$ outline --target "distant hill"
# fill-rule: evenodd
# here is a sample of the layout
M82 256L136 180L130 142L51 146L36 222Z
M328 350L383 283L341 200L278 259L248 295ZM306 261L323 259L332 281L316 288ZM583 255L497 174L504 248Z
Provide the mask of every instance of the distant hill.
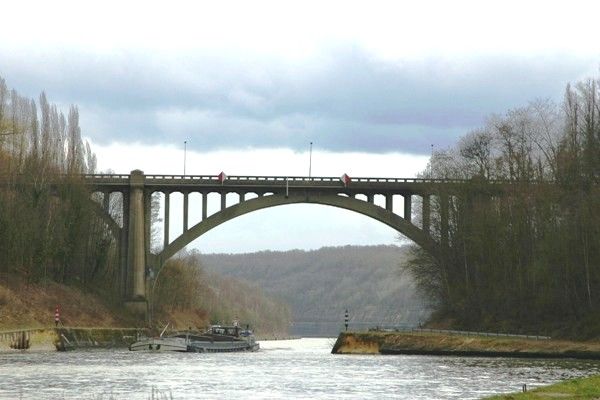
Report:
M293 321L297 325L316 323L333 326L338 330L343 325L344 311L349 309L351 326L357 327L395 325L415 325L424 320L428 313L423 301L416 293L412 279L398 267L406 255L407 247L382 246L361 246L327 247L312 251L295 250L282 252L266 251L248 254L210 254L201 256L202 263L207 270L249 281L258 285L267 293L286 302L291 308Z

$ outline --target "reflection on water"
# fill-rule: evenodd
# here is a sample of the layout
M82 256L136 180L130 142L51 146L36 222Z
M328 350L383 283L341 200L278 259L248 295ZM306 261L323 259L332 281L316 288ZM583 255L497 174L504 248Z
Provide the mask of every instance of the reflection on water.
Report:
M525 384L534 387L573 377L600 373L600 363L591 361L440 357L414 356L364 356L330 355L333 339L302 339L286 341L262 341L259 353L222 353L218 354L130 352L126 350L106 350L36 353L20 352L0 354L0 399L49 399L149 399L153 389L174 399L227 399L239 396L261 399L341 399L385 398L404 399L476 399L495 393L517 391Z

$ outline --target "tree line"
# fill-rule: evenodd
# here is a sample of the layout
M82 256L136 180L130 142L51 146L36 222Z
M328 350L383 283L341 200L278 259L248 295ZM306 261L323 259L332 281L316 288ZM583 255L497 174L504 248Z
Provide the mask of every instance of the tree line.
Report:
M90 289L108 302L119 302L122 298L121 288L114 283L120 281L118 244L103 220L98 215L99 205L89 199L102 203L101 195L89 192L81 178L82 174L96 173L97 160L89 144L82 139L78 107L71 106L66 115L48 101L46 94L42 92L37 100L27 98L8 88L4 79L0 79L0 282L10 275L22 278L31 283L57 282ZM285 333L289 320L289 312L286 306L266 296L257 287L204 272L196 257L190 255L169 261L156 284L153 308L160 320L169 321L182 314L181 326L194 322L197 326L211 322L231 322L234 317L260 327L263 332ZM118 224L122 225L122 196L111 196L109 212ZM160 209L157 198L153 196L152 221L160 220Z
M432 234L440 240L443 222L439 219L442 199L448 199L448 248L436 259L416 248L410 261L404 265L415 277L419 287L429 298L436 312L434 319L450 326L467 329L495 329L536 333L544 332L567 336L589 337L600 335L599 311L600 307L600 104L599 80L588 79L566 87L562 103L539 100L488 119L484 126L463 136L455 147L434 153L422 176L430 178L458 178L470 180L452 193L438 193L432 199ZM489 185L493 179L509 182L498 192L499 185Z
M0 78L0 255L0 274L19 274L31 281L54 280L58 282L77 281L83 284L102 278L110 280L106 275L111 255L111 238L104 225L96 216L88 192L80 178L80 174L96 172L96 157L88 143L82 140L78 108L72 105L66 115L48 101L46 94L42 92L37 101L22 96L7 87L5 80Z

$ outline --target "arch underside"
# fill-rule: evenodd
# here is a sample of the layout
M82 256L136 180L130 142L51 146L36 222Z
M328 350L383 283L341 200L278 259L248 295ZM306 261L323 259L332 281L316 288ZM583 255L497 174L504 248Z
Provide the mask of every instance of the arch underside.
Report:
M429 253L435 256L437 252L438 244L428 235L420 229L405 219L390 211L368 202L349 197L332 194L291 194L287 196L279 193L247 200L224 209L212 215L190 228L172 242L153 258L158 267L191 242L212 229L228 221L245 214L259 210L282 205L303 203L308 204L316 204L332 206L356 212L372 218L389 226L410 239Z

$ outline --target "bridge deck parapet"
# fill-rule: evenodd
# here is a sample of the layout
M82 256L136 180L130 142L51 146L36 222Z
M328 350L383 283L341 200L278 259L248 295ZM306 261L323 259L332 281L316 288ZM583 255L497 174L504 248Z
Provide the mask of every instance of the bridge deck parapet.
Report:
M224 179L220 179L219 175L181 175L149 174L144 176L145 184L176 184L183 185L190 184L194 185L199 184L208 184L233 185L248 182L264 184L279 184L294 183L313 184L318 185L322 183L331 183L341 186L346 186L339 177L317 177L295 176L266 176L256 175L228 176ZM470 179L421 178L368 177L353 177L347 186L369 183L370 184L400 184L410 183L433 184L463 184L477 182ZM90 184L121 184L125 185L129 183L130 175L124 174L88 174L83 176L86 181ZM518 182L506 180L486 180L481 183L496 185L513 184Z
M431 195L441 190L450 193L455 192L465 185L476 181L464 179L397 178L389 177L353 177L350 182L345 183L338 177L275 176L250 175L228 176L224 178L217 175L180 175L148 174L143 177L144 185L147 191L169 193L175 192L232 193L252 193L265 194L270 192L285 193L301 190L313 192L342 193L352 196L360 194L371 195L377 194L392 195ZM118 174L94 174L83 176L91 190L108 192L125 191L130 184L130 175ZM500 190L511 182L498 180L481 181L488 186L488 190L495 191Z

